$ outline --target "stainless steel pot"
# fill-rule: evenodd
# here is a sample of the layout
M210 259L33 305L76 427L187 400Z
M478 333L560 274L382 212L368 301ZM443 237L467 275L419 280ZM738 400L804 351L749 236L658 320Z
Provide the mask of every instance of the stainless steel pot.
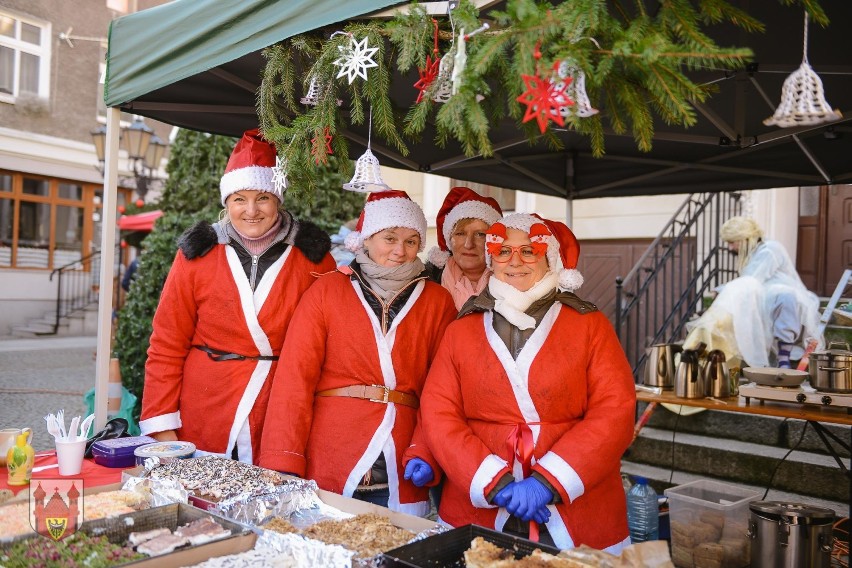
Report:
M752 540L751 551L751 568L829 568L831 563L833 510L801 504L776 501L761 501L749 503L750 515L748 535Z
M680 344L656 344L646 349L647 357L645 368L644 381L645 386L660 387L664 389L672 389L674 385L674 379L676 371L675 357L683 350Z
M852 393L852 354L847 343L831 342L827 350L810 354L808 366L811 384L818 391L842 393ZM833 349L835 345L843 345L847 349Z

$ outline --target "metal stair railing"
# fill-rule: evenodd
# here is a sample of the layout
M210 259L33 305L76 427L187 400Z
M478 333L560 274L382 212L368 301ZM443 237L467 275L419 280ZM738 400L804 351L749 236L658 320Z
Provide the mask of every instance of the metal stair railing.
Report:
M729 218L742 212L741 194L733 192L690 194L626 277L616 279L616 330L636 379L640 377L647 357L646 348L654 344L675 342L684 335L685 326L691 317L704 308L704 298L707 292L736 276L735 259L722 245L719 235L720 226Z
M42 335L56 335L62 320L99 301L99 284L101 251L98 250L86 256L53 270L49 277L50 282L57 276L57 293L55 318L52 332L47 332ZM121 247L117 245L117 263L121 265Z

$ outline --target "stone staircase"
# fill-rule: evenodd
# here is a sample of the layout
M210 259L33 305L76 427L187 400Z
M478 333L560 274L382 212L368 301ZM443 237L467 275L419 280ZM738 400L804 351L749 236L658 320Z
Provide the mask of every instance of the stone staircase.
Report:
M56 334L53 333L56 317L56 311L45 312L43 316L30 320L24 325L12 327L11 336L21 338L34 338L48 335L57 337L62 336L97 336L98 322L98 304L94 303L61 319Z
M808 426L802 437L805 421L711 410L707 410L691 415L678 415L659 405L622 460L622 473L647 477L660 495L666 488L706 478L758 490L768 500L782 500L831 508L841 517L849 516L850 483L813 428ZM849 444L852 427L823 424L835 436ZM832 440L831 442L847 469L850 465L849 453ZM639 414L645 409L646 403L639 403ZM694 409L684 406L684 412ZM786 455L796 445L796 450Z

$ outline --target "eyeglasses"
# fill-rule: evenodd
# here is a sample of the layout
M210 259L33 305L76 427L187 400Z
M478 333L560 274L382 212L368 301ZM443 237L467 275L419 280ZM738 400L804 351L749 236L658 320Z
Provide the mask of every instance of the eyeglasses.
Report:
M508 263L516 252L523 263L531 264L538 262L542 255L536 254L534 249L531 245L513 246L503 245L497 253L492 255L493 260L500 263Z

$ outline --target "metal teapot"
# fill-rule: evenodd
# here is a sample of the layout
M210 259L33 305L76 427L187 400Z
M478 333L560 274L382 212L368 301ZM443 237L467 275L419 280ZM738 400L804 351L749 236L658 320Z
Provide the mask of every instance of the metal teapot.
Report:
M721 350L714 350L710 352L704 365L703 371L706 388L706 396L718 398L726 398L731 396L731 386L728 368L725 355Z
M651 387L660 387L664 389L672 389L674 385L674 381L676 370L675 356L683 351L681 344L654 344L646 350L647 355L645 367L644 384Z
M675 396L682 398L703 398L707 395L703 370L699 363L699 356L705 348L705 344L700 344L697 349L693 350L684 349L681 354L681 358L676 371L674 384Z

